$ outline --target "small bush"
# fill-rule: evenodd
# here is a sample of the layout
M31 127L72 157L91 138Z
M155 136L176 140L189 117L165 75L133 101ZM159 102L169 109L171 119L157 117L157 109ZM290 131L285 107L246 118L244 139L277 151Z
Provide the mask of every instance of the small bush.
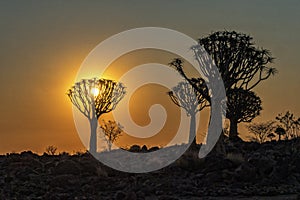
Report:
M141 150L140 146L138 145L132 145L129 150L131 152L140 152Z
M46 151L47 154L51 155L55 155L57 150L57 147L53 145L49 145L51 146L47 146L45 151Z
M159 147L155 146L153 147L152 147L147 151L151 152L159 150Z

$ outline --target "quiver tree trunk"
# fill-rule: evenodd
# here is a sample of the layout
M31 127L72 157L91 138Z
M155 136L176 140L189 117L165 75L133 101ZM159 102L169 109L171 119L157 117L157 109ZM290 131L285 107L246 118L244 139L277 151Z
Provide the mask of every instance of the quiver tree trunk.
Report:
M195 114L191 114L190 125L189 141L189 142L191 145L192 146L196 146L196 112Z
M237 139L238 137L238 122L237 120L233 118L234 119L230 119L230 128L229 135L229 139Z
M90 132L91 130L90 136L90 140L89 149L90 153L96 153L97 149L97 129L98 121L96 117L93 117L90 122Z

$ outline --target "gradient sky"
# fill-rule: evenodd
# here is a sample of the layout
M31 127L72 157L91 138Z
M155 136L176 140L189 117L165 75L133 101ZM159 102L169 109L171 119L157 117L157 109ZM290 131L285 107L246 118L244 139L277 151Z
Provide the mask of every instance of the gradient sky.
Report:
M264 109L261 116L255 120L271 120L279 113L290 109L296 116L300 115L299 99L300 81L299 53L300 41L300 2L296 0L252 1L178 1L125 1L64 1L0 1L0 89L1 93L0 106L0 153L27 150L42 152L47 145L56 145L60 151L78 151L84 149L75 129L72 116L71 104L64 92L72 85L80 65L89 52L99 43L114 34L133 28L151 26L170 28L186 34L195 39L206 36L213 31L222 30L233 30L250 34L258 46L269 49L276 59L274 66L279 70L279 74L254 89L262 99Z

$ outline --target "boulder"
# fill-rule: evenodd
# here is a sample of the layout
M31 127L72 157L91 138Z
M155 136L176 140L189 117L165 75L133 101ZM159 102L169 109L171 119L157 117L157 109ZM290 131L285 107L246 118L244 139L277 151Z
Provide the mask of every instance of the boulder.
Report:
M78 163L71 160L65 160L58 162L58 163L52 170L52 174L55 175L66 175L70 174L75 175L79 175L81 171L80 166Z

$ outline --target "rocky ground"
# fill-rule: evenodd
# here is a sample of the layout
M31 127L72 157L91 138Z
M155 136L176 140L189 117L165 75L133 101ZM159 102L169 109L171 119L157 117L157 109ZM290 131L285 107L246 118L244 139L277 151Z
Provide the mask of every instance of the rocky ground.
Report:
M197 151L190 150L173 164L158 171L142 174L131 174L117 171L104 166L87 153L70 156L66 154L52 156L45 154L40 156L31 152L24 152L20 154L9 154L0 156L0 199L121 199L126 199L130 200L141 199L241 199L297 199L300 192L300 140L273 142L261 144L240 142L232 143L226 142L226 156L212 153L204 159L197 159Z

